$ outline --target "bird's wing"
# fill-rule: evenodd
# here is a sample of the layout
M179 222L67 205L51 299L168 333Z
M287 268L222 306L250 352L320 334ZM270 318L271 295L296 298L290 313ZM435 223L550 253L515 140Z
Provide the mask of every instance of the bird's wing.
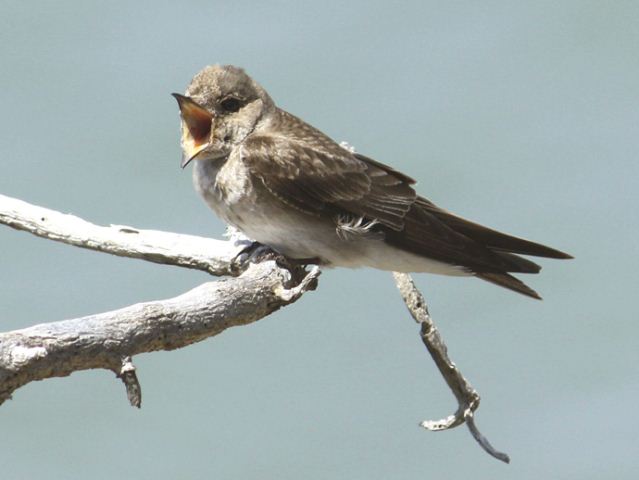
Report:
M551 258L562 259L569 259L573 258L571 255L553 248L521 238L506 234L465 219L439 207L428 200L421 198L422 207L454 230L496 251Z
M317 148L304 143L273 136L254 136L247 139L242 149L242 160L254 176L260 179L266 189L282 201L293 207L314 215L345 213L377 220L380 224L392 230L401 231L404 226L403 220L417 196L410 184L412 180L381 164L368 163L335 144L334 148Z
M533 297L538 297L536 293L506 272L536 273L541 269L538 265L513 253L518 253L559 258L570 258L566 254L532 242L507 235L465 220L441 209L426 199L417 196L411 185L415 182L409 177L385 165L359 154L353 154L335 144L334 148L312 146L303 142L275 136L253 136L246 140L242 153L242 160L270 193L288 205L313 215L351 215L377 221L376 230L384 234L384 241L398 248L429 258L462 267L482 278Z

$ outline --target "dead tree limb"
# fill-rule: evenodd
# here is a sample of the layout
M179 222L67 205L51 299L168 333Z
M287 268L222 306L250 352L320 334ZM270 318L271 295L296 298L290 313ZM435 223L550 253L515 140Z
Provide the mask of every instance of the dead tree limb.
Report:
M251 265L240 277L213 282L207 282L175 298L138 304L114 311L68 320L43 324L0 334L0 404L18 388L32 381L68 375L75 371L98 368L111 370L124 381L131 404L139 407L141 399L140 389L131 360L132 356L140 353L180 348L218 334L230 327L249 324L296 300L303 293L311 288L320 270L314 268L300 283L292 284L291 275L273 261Z
M285 267L273 260L255 264L238 261L238 255L245 246L240 242L215 240L192 236L118 226L103 227L92 224L72 215L67 215L0 195L0 223L50 239L111 254L201 270L217 275L240 275L236 277L203 284L175 298L138 304L114 311L68 320L43 324L0 334L0 404L11 396L16 389L32 381L68 375L75 371L97 368L112 370L125 384L131 405L140 406L141 392L131 357L139 353L179 348L215 335L230 327L249 324L296 300L305 292L314 288L320 272L316 266L308 272Z
M296 300L304 293L315 288L320 271L318 267L312 267L309 271L273 260L252 264L241 253L246 246L246 240L224 241L186 235L116 225L98 226L71 215L65 214L0 195L0 223L48 239L110 254L205 271L212 275L237 277L203 284L175 298L137 304L114 311L68 320L43 324L0 334L0 405L17 389L32 381L69 375L75 371L98 368L111 370L124 382L128 399L133 406L141 406L141 389L131 357L139 353L180 348L218 334L230 327L249 324ZM479 396L448 357L446 347L431 319L423 297L407 274L394 273L396 284L412 316L420 325L422 339L444 378L457 399L459 407L456 413L440 421L424 421L421 425L430 430L444 430L466 423L473 436L488 453L505 462L509 461L508 455L495 450L476 428L473 415L479 404Z

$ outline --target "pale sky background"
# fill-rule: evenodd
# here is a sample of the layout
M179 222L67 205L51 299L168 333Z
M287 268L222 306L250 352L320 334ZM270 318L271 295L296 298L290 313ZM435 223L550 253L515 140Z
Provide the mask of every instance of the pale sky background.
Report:
M90 371L26 386L0 408L0 476L3 480L46 479L417 479L430 478L535 479L635 479L639 468L637 399L639 395L639 343L637 339L639 126L639 3L631 1L344 2L87 2L1 1L0 6L0 192L93 221L220 237L224 227L192 191L191 172L179 170L178 111L170 92L183 91L193 75L208 63L232 63L243 67L266 88L279 105L362 152L416 177L419 192L446 208L487 225L548 244L576 255L575 261L543 261L543 275L525 278L545 299L540 303L474 279L416 276L452 356L483 397L476 421L495 446L510 453L513 464L506 466L482 452L464 428L442 433L425 432L417 423L452 413L456 404L424 350L388 273L372 271L325 271L317 291L264 320L178 351L135 357L143 390L143 409L128 407L123 387L108 371ZM0 227L0 323L7 330L109 310L142 301L174 296L210 279L206 274L84 251Z

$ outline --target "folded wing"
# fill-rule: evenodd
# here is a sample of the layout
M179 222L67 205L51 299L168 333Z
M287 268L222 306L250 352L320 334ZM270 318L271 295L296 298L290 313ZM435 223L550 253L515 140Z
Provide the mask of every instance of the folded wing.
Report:
M297 141L282 137L257 135L247 139L242 158L254 176L260 180L268 191L288 205L313 215L336 217L340 215L349 215L378 221L374 228L383 235L384 241L398 248L439 261L462 267L482 279L535 298L540 298L537 293L508 273L536 273L541 270L538 265L516 254L521 254L554 258L571 258L569 255L546 246L499 232L461 218L438 207L426 199L418 196L412 187L414 180L390 167L362 155L349 152L325 137L322 143L308 144L301 139Z

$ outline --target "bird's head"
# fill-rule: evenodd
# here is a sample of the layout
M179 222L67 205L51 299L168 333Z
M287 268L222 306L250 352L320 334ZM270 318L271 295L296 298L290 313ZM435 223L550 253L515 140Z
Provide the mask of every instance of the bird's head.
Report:
M254 81L239 67L214 65L206 67L194 77L184 95L174 93L180 109L182 122L182 132L181 143L183 151L182 167L186 166L192 159L216 160L228 157L233 147L239 144L253 131L267 112L274 108L273 102L264 89Z

